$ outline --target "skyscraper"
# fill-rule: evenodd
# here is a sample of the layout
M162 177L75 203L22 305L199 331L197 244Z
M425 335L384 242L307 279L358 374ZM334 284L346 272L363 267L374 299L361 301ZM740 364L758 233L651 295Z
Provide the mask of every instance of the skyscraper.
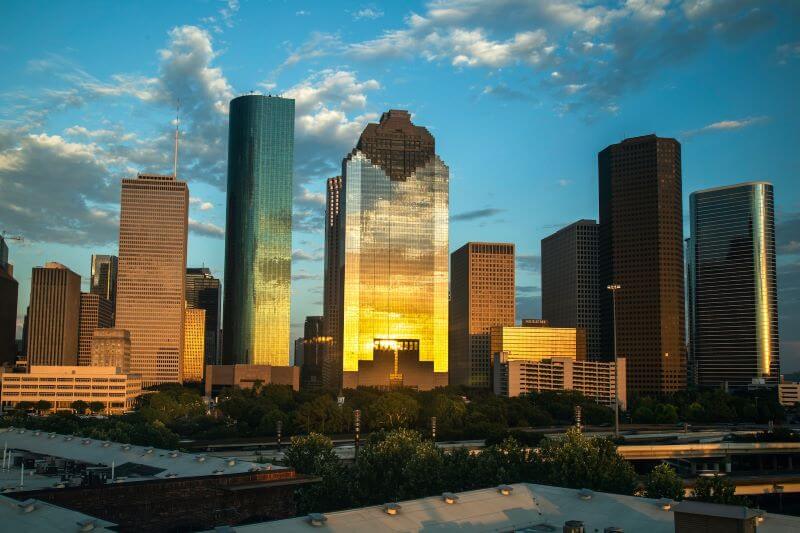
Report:
M13 364L16 359L17 348L16 343L16 329L18 294L18 283L13 276L13 267L8 261L8 249L2 235L0 235L0 364L7 363Z
M113 325L113 309L110 301L104 297L96 294L88 293L81 293L80 298L79 341L78 365L83 366L87 366L91 365L92 341L95 330L103 328L111 328Z
M220 280L212 276L209 268L186 268L186 300L190 308L205 309L205 347L204 352L205 364L220 364L221 362L218 357L219 350L220 306L221 301L220 294Z
M226 281L224 289L224 325L223 360L227 365L235 363L288 366L290 361L290 311L292 178L294 135L294 100L260 95L245 95L230 102L229 125L226 241Z
M767 384L775 386L780 380L773 186L765 182L752 182L694 192L690 197L692 236L688 245L690 285L690 346L698 386L743 388L753 384Z
M327 186L325 220L324 290L323 301L323 334L331 340L323 362L322 375L323 383L328 387L337 389L341 387L342 370L341 351L335 346L338 333L341 329L340 296L339 292L341 273L339 262L339 226L340 196L342 184L342 178L338 176L327 180Z
M96 329L93 334L91 345L91 366L113 366L121 369L121 372L127 374L130 372L130 336L129 331L115 328L109 328L107 329Z
M329 350L330 344L328 337L324 335L324 320L322 316L309 316L305 318L304 329L304 336L302 340L301 388L314 388L322 386L322 374L323 366L326 355ZM297 362L297 351L295 357Z
M117 256L109 255L92 255L91 260L90 285L90 293L102 296L110 302L113 310L116 304L116 298L118 267L118 260Z
M447 384L448 356L448 229L449 169L436 154L434 137L425 128L413 125L407 111L392 110L383 114L379 124L369 124L362 133L355 149L344 159L339 219L338 267L342 273L340 291L341 328L333 343L342 354L343 386L348 389L360 385L387 386L402 385L428 389Z
M585 329L586 333L589 358L595 360L601 358L600 339L599 290L598 267L598 226L594 220L580 220L559 230L541 241L542 318L555 327L577 327Z
M122 179L119 250L119 265L115 327L130 331L131 347L131 372L142 376L143 387L166 382L180 382L184 335L185 278L189 195L187 184L170 176L140 174L136 179Z
M685 388L686 378L682 197L681 170L681 146L676 140L649 135L627 139L605 149L598 154L599 178L599 255L600 275L601 351L608 357L613 356L614 327L612 294L606 287L613 284L621 286L616 292L616 334L619 357L627 357L627 380L629 392L650 393L665 393Z
M35 267L32 272L31 293L29 311L29 326L27 348L27 358L29 367L35 365L77 365L80 306L80 276L60 263L51 262L42 267Z
M206 313L205 309L190 308L185 309L185 325L184 330L185 334L183 362L182 366L183 378L184 381L198 382L203 381L205 352L205 333Z
M515 248L513 244L473 242L466 244L451 254L451 280L449 314L449 383L487 388L492 386L490 339L490 328L494 326L513 326L515 322Z

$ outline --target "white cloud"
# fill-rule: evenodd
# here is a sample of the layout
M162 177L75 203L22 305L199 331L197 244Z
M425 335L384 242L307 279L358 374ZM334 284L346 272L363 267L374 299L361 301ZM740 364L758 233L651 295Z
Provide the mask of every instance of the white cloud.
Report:
M787 43L778 46L776 49L779 64L786 64L790 61L796 59L800 59L800 41L797 42Z
M206 201L201 198L197 197L190 197L190 205L195 206L202 211L207 211L213 209L214 206L213 203Z
M307 252L301 249L297 249L292 252L292 259L296 261L320 261L325 258L321 250L316 250L313 252Z
M310 11L306 10L299 10L295 12L296 17L297 16L308 16L312 13Z
M685 132L685 135L689 136L701 133L705 133L717 131L726 131L742 129L768 120L768 117L764 116L758 116L741 119L733 120L723 120L712 123L698 129Z
M373 6L368 6L360 9L353 13L353 19L356 20L367 19L374 20L380 18L384 16L384 12L377 8Z
M188 222L189 230L199 235L217 238L223 238L225 233L224 229L210 222L199 221L195 219L189 218Z

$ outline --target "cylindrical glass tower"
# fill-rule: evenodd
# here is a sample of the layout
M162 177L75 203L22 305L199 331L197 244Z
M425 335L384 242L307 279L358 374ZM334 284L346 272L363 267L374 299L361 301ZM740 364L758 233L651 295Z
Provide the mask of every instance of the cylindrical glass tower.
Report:
M294 132L294 100L264 95L245 95L230 102L228 160L226 241L223 328L223 363L230 363L289 366L292 187Z

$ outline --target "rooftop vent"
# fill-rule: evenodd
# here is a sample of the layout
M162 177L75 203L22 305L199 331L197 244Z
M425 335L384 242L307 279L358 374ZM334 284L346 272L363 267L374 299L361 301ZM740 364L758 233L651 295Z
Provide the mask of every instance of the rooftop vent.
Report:
M71 436L65 436L64 439L64 441L72 441L73 439L73 437Z
M122 444L121 448L123 451L127 451L131 450L131 445L127 444L123 445Z
M57 482L53 484L53 488L59 489L63 489L66 486L64 482Z
M232 467L236 465L236 460L234 459L228 459L227 461L227 465Z
M582 521L578 520L569 520L565 522L563 529L563 533L585 533L584 525Z
M96 519L85 519L77 522L80 532L86 532L93 531L96 527Z
M152 455L154 453L154 449L152 448L147 448L144 453L147 455Z
M401 508L400 504L394 503L386 503L388 504L384 504L383 509L385 513L392 516L396 515L400 512Z
M307 518L309 524L315 527L320 527L324 525L327 520L327 518L324 514L320 513L310 513Z
M169 479L176 478L177 476L177 474L175 473L170 472L166 473L164 477Z
M22 501L17 504L20 509L25 513L29 513L35 510L35 506L36 500L32 499L27 499Z
M512 486L508 485L501 485L497 487L498 492L504 496L508 496L512 493L514 489Z
M442 494L442 498L446 504L455 504L459 500L459 496L451 492L446 492Z
M102 447L107 448L111 446L111 442L107 441L102 443Z
M663 510L667 511L671 509L674 504L673 500L669 498L662 498L658 500L657 505Z
M172 451L169 453L169 457L172 458L176 458L179 456L179 452L177 451Z
M35 431L33 435L35 436L39 436L41 433L41 431Z
M204 462L205 462L206 458L205 456L201 455L197 456L196 455L196 460L201 463Z
M91 444L92 441L89 439L86 439L82 440L82 442L83 445L87 445Z
M225 472L221 469L216 469L211 472L215 475L220 475L224 473Z
M593 496L593 491L589 489L583 488L585 489L580 489L578 492L578 497L583 500L586 501L591 500Z
M20 434L24 434L25 433L25 429L22 429L18 430L19 435Z
M58 435L55 433L50 433L48 436L49 439L53 439Z

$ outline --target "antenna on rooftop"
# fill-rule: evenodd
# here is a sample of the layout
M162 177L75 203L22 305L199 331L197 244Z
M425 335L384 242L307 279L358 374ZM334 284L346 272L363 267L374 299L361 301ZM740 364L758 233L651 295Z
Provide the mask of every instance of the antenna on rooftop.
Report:
M179 134L179 120L180 104L180 100L178 100L176 110L175 134L174 149L174 160L173 175L174 179L177 179L178 156Z

